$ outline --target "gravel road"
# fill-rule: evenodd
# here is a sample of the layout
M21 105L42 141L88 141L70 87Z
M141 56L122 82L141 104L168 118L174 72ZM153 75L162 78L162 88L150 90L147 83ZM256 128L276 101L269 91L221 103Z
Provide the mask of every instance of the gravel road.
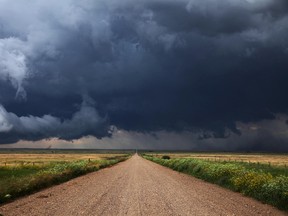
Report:
M63 184L49 188L0 207L0 213L5 216L15 215L19 216L48 215L54 216L91 215L131 215L135 216L140 215L207 215L211 216L216 215L239 215L243 216L247 215L251 216L258 215L288 215L288 214L249 198L242 196L242 195L202 181L187 175L179 173L134 155L131 159L116 165L72 180Z

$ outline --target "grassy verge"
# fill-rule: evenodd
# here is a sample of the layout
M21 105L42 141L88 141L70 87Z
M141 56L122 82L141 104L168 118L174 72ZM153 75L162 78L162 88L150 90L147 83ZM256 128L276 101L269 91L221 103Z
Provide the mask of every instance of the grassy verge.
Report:
M147 155L142 156L147 159L177 171L185 173L207 181L213 183L217 184L252 197L264 202L275 206L283 210L288 210L288 172L286 167L275 167L266 165L250 164L243 162L216 162L190 158L186 159L182 158L170 159L164 159Z
M23 196L44 188L57 184L62 183L71 179L90 172L96 171L102 168L108 167L125 160L129 158L129 155L123 156L111 157L107 159L101 160L83 160L68 162L67 161L61 162L52 162L47 164L41 165L28 165L6 166L0 166L0 203L4 203L18 197Z

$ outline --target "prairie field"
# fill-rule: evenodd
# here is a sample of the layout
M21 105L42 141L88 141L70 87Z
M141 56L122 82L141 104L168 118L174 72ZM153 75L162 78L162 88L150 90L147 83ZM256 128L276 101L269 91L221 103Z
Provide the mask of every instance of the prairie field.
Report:
M82 160L103 160L115 157L120 157L124 155L125 154L113 154L109 153L97 154L88 154L66 153L34 153L30 153L24 154L18 153L10 154L6 153L2 153L1 155L0 153L0 166L4 166L27 165L43 165L48 164L52 162L70 162Z
M288 166L288 154L274 154L256 153L258 154L252 153L245 153L247 154L241 153L171 153L167 152L169 153L152 153L148 155L150 155L158 157L162 157L164 155L168 155L172 158L187 158L204 159L210 161L228 161L254 163L261 164L265 164L277 166Z
M70 152L64 152L58 151L51 153L51 151L37 152L38 151L26 152L17 152L9 153L5 151L0 153L0 204L7 201L11 200L20 196L26 195L41 189L47 187L67 181L78 176L104 168L125 160L130 157L130 153L102 153Z

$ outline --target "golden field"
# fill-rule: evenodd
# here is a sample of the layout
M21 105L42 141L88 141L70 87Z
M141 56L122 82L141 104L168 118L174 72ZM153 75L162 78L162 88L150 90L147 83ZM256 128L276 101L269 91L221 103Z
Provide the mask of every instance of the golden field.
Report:
M70 162L82 160L103 160L111 158L123 156L128 154L120 153L86 153L1 153L0 156L0 166L13 166L18 164L21 165L35 164L39 165L54 162Z
M249 153L243 154L245 153L156 153L154 154L150 154L158 157L162 157L164 155L168 155L172 158L194 158L210 160L215 161L230 161L254 163L266 164L270 164L276 166L288 166L288 154L267 154L263 153L263 154L259 153L255 154Z

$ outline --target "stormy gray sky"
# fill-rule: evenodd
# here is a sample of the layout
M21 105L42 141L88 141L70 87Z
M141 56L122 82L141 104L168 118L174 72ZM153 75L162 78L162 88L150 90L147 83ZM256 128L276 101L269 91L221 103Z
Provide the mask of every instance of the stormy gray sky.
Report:
M288 151L288 84L288 2L284 0L140 0L85 0L81 1L69 0L15 0L0 0L0 147L45 147L51 143L57 147L124 148L175 149L245 151Z

